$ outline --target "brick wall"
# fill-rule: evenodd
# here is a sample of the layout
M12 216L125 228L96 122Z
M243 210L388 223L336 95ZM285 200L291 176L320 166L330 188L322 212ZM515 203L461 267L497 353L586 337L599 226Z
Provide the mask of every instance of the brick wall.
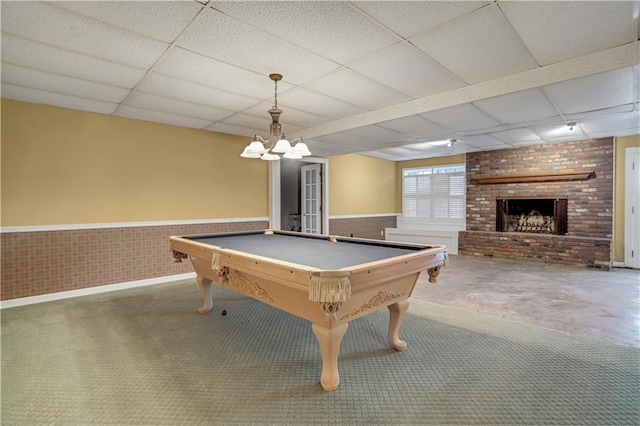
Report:
M540 145L522 148L471 153L467 154L467 206L466 231L461 231L459 237L459 254L519 259L524 258L546 262L608 268L611 263L611 246L613 211L613 138L606 138L556 144ZM568 231L566 236L495 232L496 198L568 198ZM557 173L564 171L596 172L596 178L586 180L528 183L480 184L475 181L475 177Z
M362 217L356 218L338 218L329 220L329 234L342 236L373 239L384 239L384 234L385 228L396 228L397 216L391 216Z
M2 300L33 296L57 292L193 272L190 262L174 263L169 248L169 235L200 235L209 233L242 231L266 229L269 223L265 221L223 223L149 226L112 228L3 233L1 240L0 294Z

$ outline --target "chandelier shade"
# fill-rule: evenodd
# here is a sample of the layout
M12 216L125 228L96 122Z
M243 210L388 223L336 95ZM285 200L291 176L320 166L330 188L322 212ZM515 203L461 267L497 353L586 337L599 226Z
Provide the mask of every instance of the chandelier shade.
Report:
M302 136L291 141L287 140L278 118L284 112L277 107L277 82L282 79L282 74L270 74L269 77L274 83L274 106L268 112L272 119L269 137L265 139L256 134L244 149L240 156L244 158L258 159L259 158L266 161L276 161L281 159L280 154L283 158L294 159L300 159L303 157L313 155L303 141Z

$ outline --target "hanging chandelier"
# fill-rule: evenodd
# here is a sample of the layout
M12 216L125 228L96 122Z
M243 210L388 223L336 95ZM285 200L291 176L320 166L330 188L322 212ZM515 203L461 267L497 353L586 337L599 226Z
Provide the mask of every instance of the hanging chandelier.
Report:
M277 103L277 82L281 80L283 76L280 74L270 74L269 77L275 83L274 106L268 112L271 116L272 120L269 137L266 140L256 134L242 153L240 157L249 158L258 158L268 161L280 160L280 155L285 158L294 159L301 159L302 157L312 155L307 146L303 141L302 137L294 139L290 143L282 131L282 127L279 122L279 118L283 111L278 108ZM291 143L295 143L294 147Z

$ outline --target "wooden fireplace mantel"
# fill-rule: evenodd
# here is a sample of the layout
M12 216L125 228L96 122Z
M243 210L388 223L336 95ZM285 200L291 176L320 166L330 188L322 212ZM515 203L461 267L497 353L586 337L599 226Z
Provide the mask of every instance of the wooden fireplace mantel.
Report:
M500 176L481 176L472 178L479 184L497 184L520 183L551 182L549 181L571 181L592 179L596 177L596 171L578 171L563 171L561 172L531 174L516 174Z

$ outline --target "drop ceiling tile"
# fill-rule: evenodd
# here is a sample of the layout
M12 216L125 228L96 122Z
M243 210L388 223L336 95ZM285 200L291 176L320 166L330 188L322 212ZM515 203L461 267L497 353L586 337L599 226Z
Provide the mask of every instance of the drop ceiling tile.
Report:
M640 127L640 111L617 114L612 114L599 118L594 118L582 121L578 124L586 134L596 134L609 131L612 132L619 130L631 129Z
M634 19L633 1L591 1L578 3L565 1L508 1L499 3L499 6L538 62L542 66L585 55L631 42L637 39L637 14Z
M329 122L331 118L321 116L302 111L292 108L279 105L279 108L283 110L283 112L280 117L280 121L283 125L294 125L303 128L310 127ZM274 102L262 102L254 106L243 111L244 113L259 117L264 117L271 121L268 111L272 106Z
M151 94L133 91L124 102L125 105L147 110L162 112L174 115L195 118L211 122L223 119L231 115L230 111L213 108L197 104L185 102Z
M231 111L244 109L256 104L258 100L249 98L212 88L202 86L168 77L155 73L148 73L136 88L136 90L165 97L217 108Z
M176 38L204 6L194 2L183 1L179 2L164 1L160 2L134 1L54 1L54 5L119 27L140 34L169 43L173 42Z
M523 128L519 129L515 129L496 132L491 133L490 135L510 145L518 144L523 143L540 143L541 141L540 137L527 128Z
M271 119L266 117L264 118L254 116L240 113L241 114L235 114L222 120L220 123L232 125L246 128L255 129L262 129L257 134L263 137L267 137L269 133L269 128L271 123Z
M133 88L145 74L145 70L126 66L87 56L9 35L2 34L2 64L13 64L48 72L123 88Z
M413 38L409 40L419 48L467 83L473 84L536 68L536 62L526 49L498 8L496 4L492 4Z
M422 52L409 43L399 43L388 48L373 53L348 65L350 68L383 84L414 98L420 98L465 86L464 82L457 78Z
M257 134L261 134L261 131L258 129L254 129L221 122L218 122L211 125L207 126L204 130L210 131L247 137L247 145L250 141L250 138ZM239 155L242 151L242 147L239 147Z
M54 6L46 3L30 2L7 2L2 5L2 32L45 43L61 48L117 63L140 68L148 68L153 65L168 47L166 43L146 37L109 25L97 21Z
M237 2L220 1L209 3L212 7L262 30L331 60L344 64L368 53L398 42L401 38L364 14L349 2L328 2L312 1L290 2Z
M434 28L491 3L486 1L406 1L402 2L380 1L362 1L353 4L403 37L408 38L426 30Z
M200 54L265 75L272 73L279 73L286 76L286 81L295 84L302 84L337 68L338 64L231 17L211 8L205 8L194 20L188 28L178 38L176 45ZM233 39L233 43L228 42Z
M323 141L329 143L353 148L368 147L369 141L363 138L341 132L337 132L339 133L335 133L321 136L314 139Z
M168 76L219 89L249 97L263 99L274 99L274 82L266 75L262 75L191 52L174 46L159 62L154 68L154 72ZM294 86L283 80L278 82L278 94L282 93Z
M508 146L501 140L494 137L490 135L477 135L473 136L465 136L461 142L465 144L484 149L489 148L497 147L508 148Z
M374 144L386 144L399 142L405 140L411 136L404 134L398 132L375 125L368 125L343 132L343 133L367 140Z
M559 123L552 125L533 126L531 130L541 137L544 141L551 142L560 142L581 140L586 139L586 135L582 131L579 124L571 131L565 123Z
M155 111L148 110L124 105L119 105L113 115L121 117L134 119L138 120L154 122L171 125L185 127L201 129L210 124L210 121L187 117Z
M457 131L465 131L488 128L500 125L500 123L470 103L468 103L424 113L419 115L444 127Z
M595 139L598 138L602 138L616 136L614 137L632 136L640 134L640 126L634 128L622 130L601 132L591 133L587 134L587 137Z
M592 118L596 118L609 115L614 114L629 112L633 111L635 107L634 104L628 104L609 108L596 110L597 111L590 111L573 114L568 114L564 116L569 120L584 120Z
M618 69L552 84L544 87L544 91L555 104L563 114L569 114L608 108L634 103L634 89L633 66Z
M23 87L2 83L1 88L2 98L15 100L32 103L54 106L64 108L86 111L103 114L111 114L116 108L118 104L82 98Z
M300 86L298 86L286 92L279 97L281 101L280 108L284 110L289 107L317 115L338 119L368 111L367 109L312 91Z
M372 110L392 105L412 99L405 95L346 68L340 68L329 73L310 82L305 84L304 87L340 100Z
M80 80L79 79L23 67L6 63L1 66L2 82L18 86L26 87L65 95L111 103L119 103L126 97L130 90L88 81Z
M515 123L529 122L550 117L558 116L558 112L540 88L536 88L508 94L473 102L473 104L501 122L510 124Z
M378 123L379 126L402 133L425 137L436 137L452 133L452 131L428 120L419 116L410 116L402 118Z

